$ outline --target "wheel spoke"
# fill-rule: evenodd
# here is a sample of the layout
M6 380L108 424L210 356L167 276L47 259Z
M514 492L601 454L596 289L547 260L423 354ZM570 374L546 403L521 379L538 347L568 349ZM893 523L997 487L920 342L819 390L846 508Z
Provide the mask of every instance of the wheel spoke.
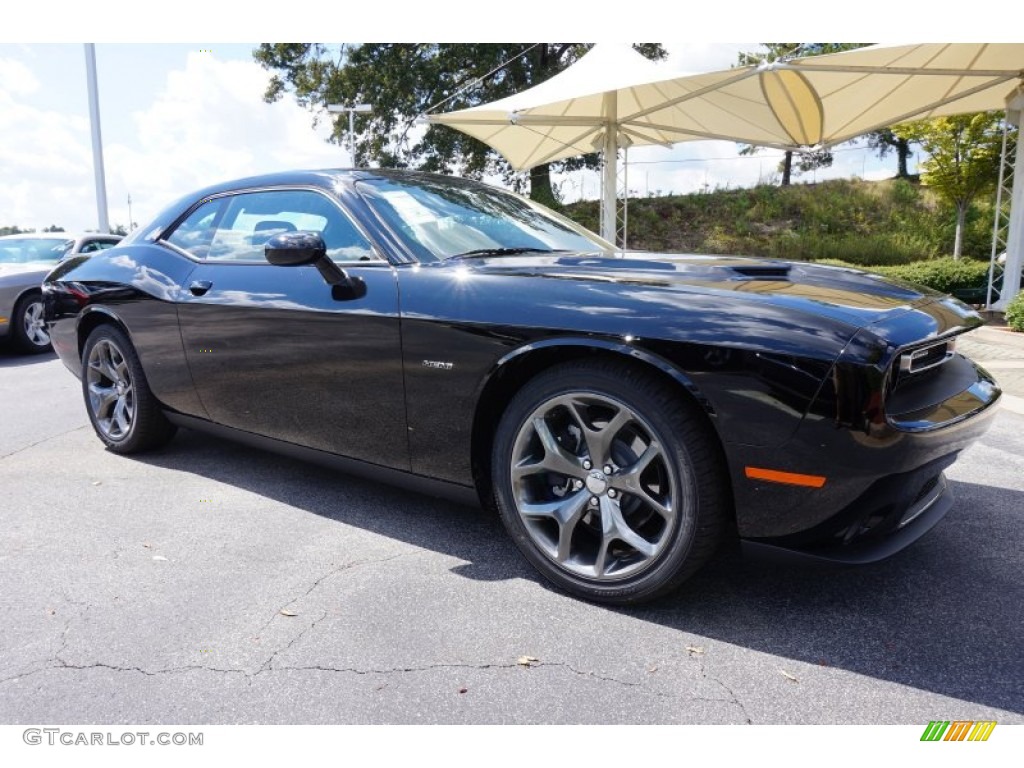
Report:
M612 542L617 541L625 543L647 559L653 556L657 550L657 546L643 538L640 534L633 530L622 516L620 505L616 500L605 497L600 502L602 537L594 567L595 574L600 577L606 574L610 564L608 560L609 552Z
M613 441L620 431L634 419L633 413L624 407L619 407L614 417L605 425L596 429L589 424L585 414L586 404L572 398L568 403L568 407L583 433L584 440L587 446L588 455L595 466L603 466L609 463L611 459L611 449Z
M96 363L93 367L103 376L113 383L117 382L119 378L113 366L109 345L104 343L99 349L96 359Z
M88 386L90 397L91 405L95 414L99 416L117 396L116 388L112 387L103 387L95 383L90 383Z
M533 419L533 427L545 451L545 455L539 464L545 469L555 473L572 477L581 476L583 472L582 467L576 457L564 449L556 440L543 415Z
M637 497L667 521L671 519L673 515L671 507L653 496L642 484L641 477L654 460L663 458L663 451L660 445L656 441L652 441L641 455L634 463L611 477L611 485L617 489Z
M522 515L529 518L551 519L558 525L558 538L552 554L560 561L564 562L570 557L573 536L577 526L586 511L589 494L585 492L579 492L553 501L538 503L520 503L519 508Z
M112 420L116 425L120 434L126 433L129 427L129 420L125 410L125 399L122 397L118 399L113 411Z

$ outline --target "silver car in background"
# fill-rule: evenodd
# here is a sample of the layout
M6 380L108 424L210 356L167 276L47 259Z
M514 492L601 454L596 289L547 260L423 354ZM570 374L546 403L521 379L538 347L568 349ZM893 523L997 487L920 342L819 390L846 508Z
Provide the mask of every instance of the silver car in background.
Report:
M0 339L7 338L16 350L27 353L40 353L50 350L50 339L44 323L40 286L43 279L57 263L72 256L85 255L107 249L118 243L122 239L119 235L91 234L76 235L63 232L50 233L30 233L0 236Z

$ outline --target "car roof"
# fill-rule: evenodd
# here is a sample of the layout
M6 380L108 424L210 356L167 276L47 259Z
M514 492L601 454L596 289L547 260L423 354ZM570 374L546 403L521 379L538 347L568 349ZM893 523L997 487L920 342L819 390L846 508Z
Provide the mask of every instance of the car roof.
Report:
M187 198L203 197L239 189L294 185L329 187L338 183L349 184L359 181L384 178L388 179L433 180L456 185L479 185L479 182L458 177L403 169L377 169L328 168L279 172L236 179L215 184L190 194Z
M106 233L92 232L81 233L67 232L27 232L0 236L0 240L11 239L54 239L77 240L90 237L113 238L120 239L124 236Z

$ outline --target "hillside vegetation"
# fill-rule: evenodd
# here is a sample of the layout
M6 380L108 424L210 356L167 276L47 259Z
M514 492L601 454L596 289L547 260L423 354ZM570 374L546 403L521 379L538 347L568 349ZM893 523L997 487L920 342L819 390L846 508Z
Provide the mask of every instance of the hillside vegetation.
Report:
M631 199L629 206L629 248L654 251L764 256L800 260L835 260L862 266L898 265L943 257L952 252L955 212L940 202L928 189L906 179L875 182L856 180L834 180L821 183L719 190L696 194ZM987 199L977 203L969 216L964 241L964 256L968 259L989 260L993 202ZM598 230L598 204L593 200L567 206L563 212L594 231Z

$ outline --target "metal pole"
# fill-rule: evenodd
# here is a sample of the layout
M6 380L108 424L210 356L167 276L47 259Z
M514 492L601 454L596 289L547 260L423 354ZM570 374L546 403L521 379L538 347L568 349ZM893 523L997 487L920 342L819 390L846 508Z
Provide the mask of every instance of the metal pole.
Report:
M616 171L617 159L617 127L615 122L617 110L617 94L614 90L604 95L604 109L606 118L603 153L602 218L602 237L614 244L616 240L617 217L616 213L617 191Z
M99 231L106 233L110 232L105 184L105 175L103 159L95 55L94 44L85 44L85 52L93 154Z
M354 116L355 112L353 108L348 110L349 124L349 143L351 162L353 168L357 167L355 154L354 123Z
M1022 269L1024 269L1024 154L1018 145L1015 162L1011 196L1009 228L1006 246L1007 255L999 301L994 305L996 309L1004 310L1009 302L1020 292ZM1018 89L1017 93L1007 101L1007 118L1012 119L1019 129L1024 125L1024 89Z

